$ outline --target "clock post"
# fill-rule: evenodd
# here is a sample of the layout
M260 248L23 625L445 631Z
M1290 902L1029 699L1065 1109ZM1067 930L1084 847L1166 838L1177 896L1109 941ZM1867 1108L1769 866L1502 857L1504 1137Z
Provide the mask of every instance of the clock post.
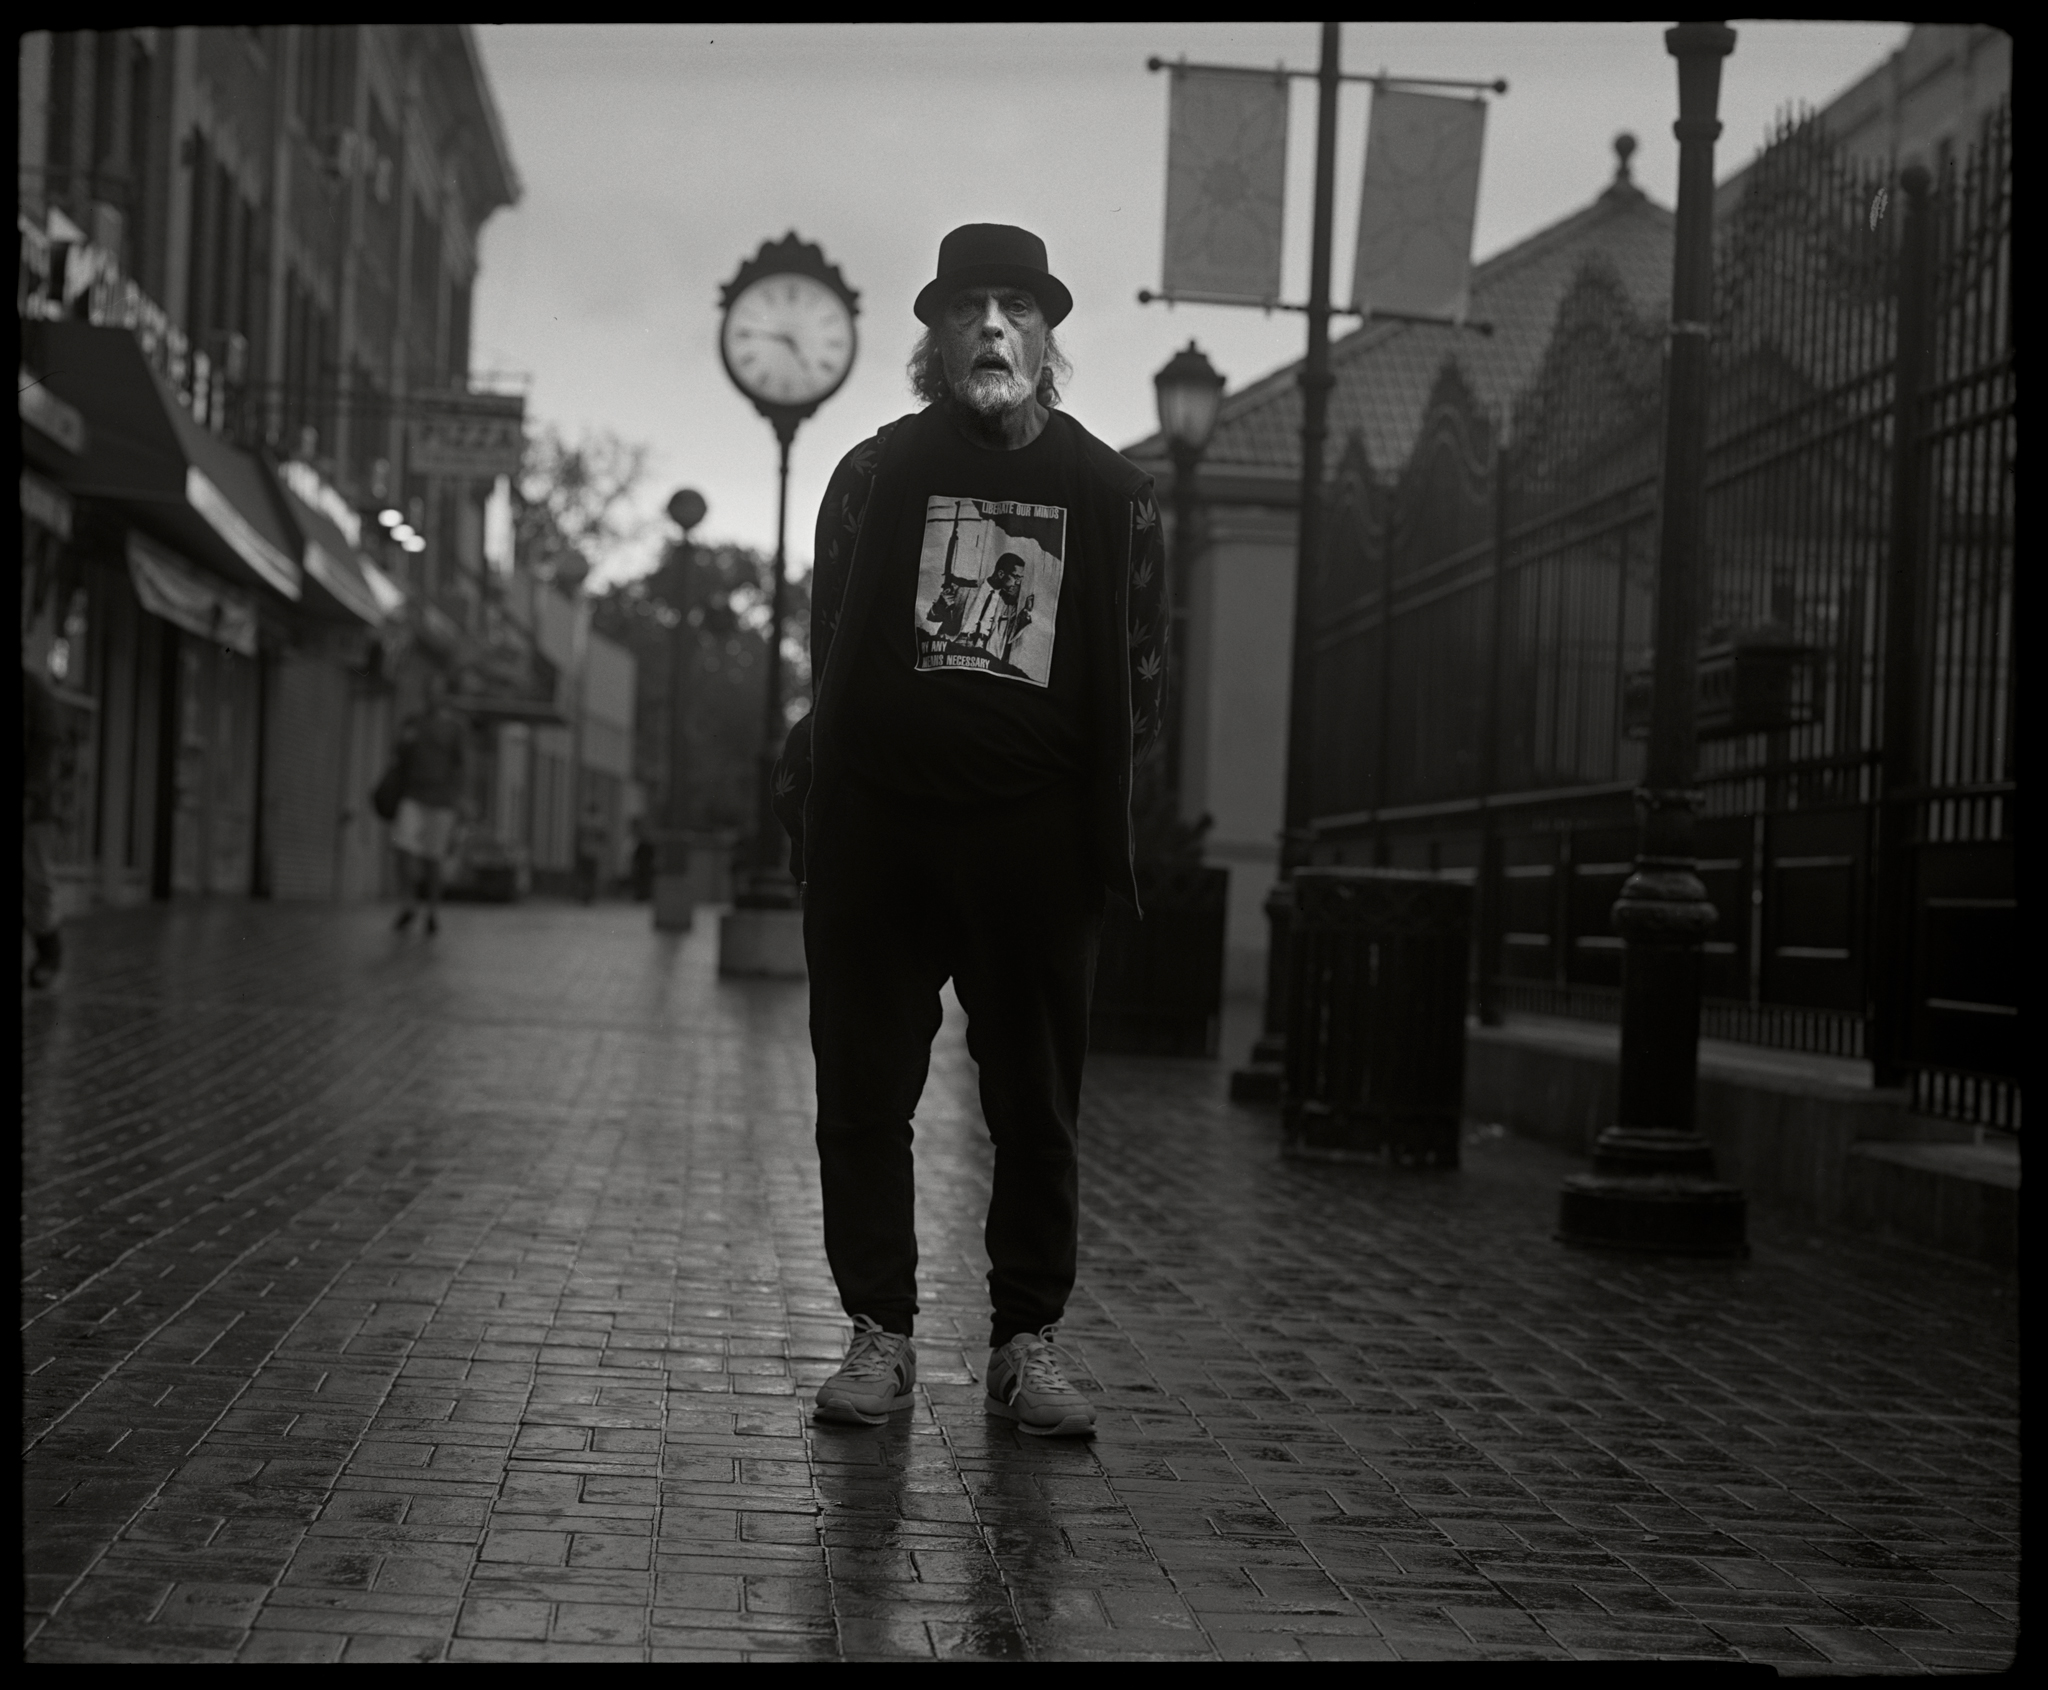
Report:
M773 566L767 671L761 745L758 756L755 860L735 900L742 908L789 909L797 908L796 886L786 866L781 827L773 809L773 773L787 735L783 709L781 648L786 615L787 583L786 527L790 449L797 429L794 419L778 419L775 424L779 448L777 535Z
M787 506L790 451L799 427L845 383L855 356L858 296L815 244L801 241L792 230L782 240L765 243L722 290L721 355L729 377L773 428L778 442L778 505L761 741L758 758L754 849L721 932L720 973L801 977L805 974L797 887L786 867L786 848L773 807L773 772L785 739L781 654L787 602Z

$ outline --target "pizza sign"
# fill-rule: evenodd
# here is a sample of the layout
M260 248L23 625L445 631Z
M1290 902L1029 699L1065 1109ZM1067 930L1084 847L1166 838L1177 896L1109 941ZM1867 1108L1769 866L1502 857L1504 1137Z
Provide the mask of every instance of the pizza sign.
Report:
M468 395L415 399L408 440L408 469L415 474L481 478L516 475L520 466L524 437L524 399L518 396Z

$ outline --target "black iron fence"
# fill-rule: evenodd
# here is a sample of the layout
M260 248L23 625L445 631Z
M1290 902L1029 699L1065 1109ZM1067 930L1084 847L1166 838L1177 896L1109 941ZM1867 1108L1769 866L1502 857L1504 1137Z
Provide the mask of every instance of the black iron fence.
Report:
M1718 232L1705 595L1699 693L1702 874L1721 916L1707 947L1708 1035L1873 1061L1880 1082L1911 1084L1921 1107L2002 1128L2019 1125L2012 653L2014 386L2010 323L2011 119L2003 108L1938 181L1843 160L1813 122L1788 126L1754 166L1746 195ZM1382 478L1352 441L1334 482L1315 651L1317 859L1431 869L1477 882L1474 984L1482 1011L1617 1017L1621 944L1608 915L1633 856L1649 686L1664 331L1638 319L1618 278L1592 260L1569 289L1538 375L1513 407L1504 439L1447 361L1409 463Z

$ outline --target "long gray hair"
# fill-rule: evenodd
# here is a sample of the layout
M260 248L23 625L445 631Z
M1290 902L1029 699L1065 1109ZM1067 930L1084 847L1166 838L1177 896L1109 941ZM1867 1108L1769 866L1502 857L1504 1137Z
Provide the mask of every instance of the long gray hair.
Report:
M942 348L936 330L927 329L915 343L906 366L909 383L914 395L927 404L948 397L951 390L945 374ZM1073 371L1052 331L1047 330L1045 342L1045 352L1035 391L1038 402L1049 409L1057 407L1062 399L1057 383L1071 380Z

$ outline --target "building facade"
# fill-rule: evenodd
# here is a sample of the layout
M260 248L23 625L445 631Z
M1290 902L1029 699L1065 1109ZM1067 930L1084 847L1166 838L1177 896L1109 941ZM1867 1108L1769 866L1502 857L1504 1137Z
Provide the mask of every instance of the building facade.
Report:
M570 717L561 676L539 650L537 605L560 596L523 580L509 544L486 544L520 464L524 400L470 369L479 229L521 191L472 32L463 27L386 25L39 32L22 37L17 60L23 660L53 683L69 716L59 865L68 908L188 895L371 898L389 889L390 852L366 797L432 674L445 675L475 722L475 833L507 855L525 852L531 824L499 789L529 790L523 742Z
M1819 116L1844 157L1897 170L1915 162L1938 174L1979 134L1985 120L2011 91L2013 37L1985 24L1916 25L1900 48L1828 103ZM1717 215L1726 216L1747 188L1751 169L1747 166L1724 179L1717 189Z

